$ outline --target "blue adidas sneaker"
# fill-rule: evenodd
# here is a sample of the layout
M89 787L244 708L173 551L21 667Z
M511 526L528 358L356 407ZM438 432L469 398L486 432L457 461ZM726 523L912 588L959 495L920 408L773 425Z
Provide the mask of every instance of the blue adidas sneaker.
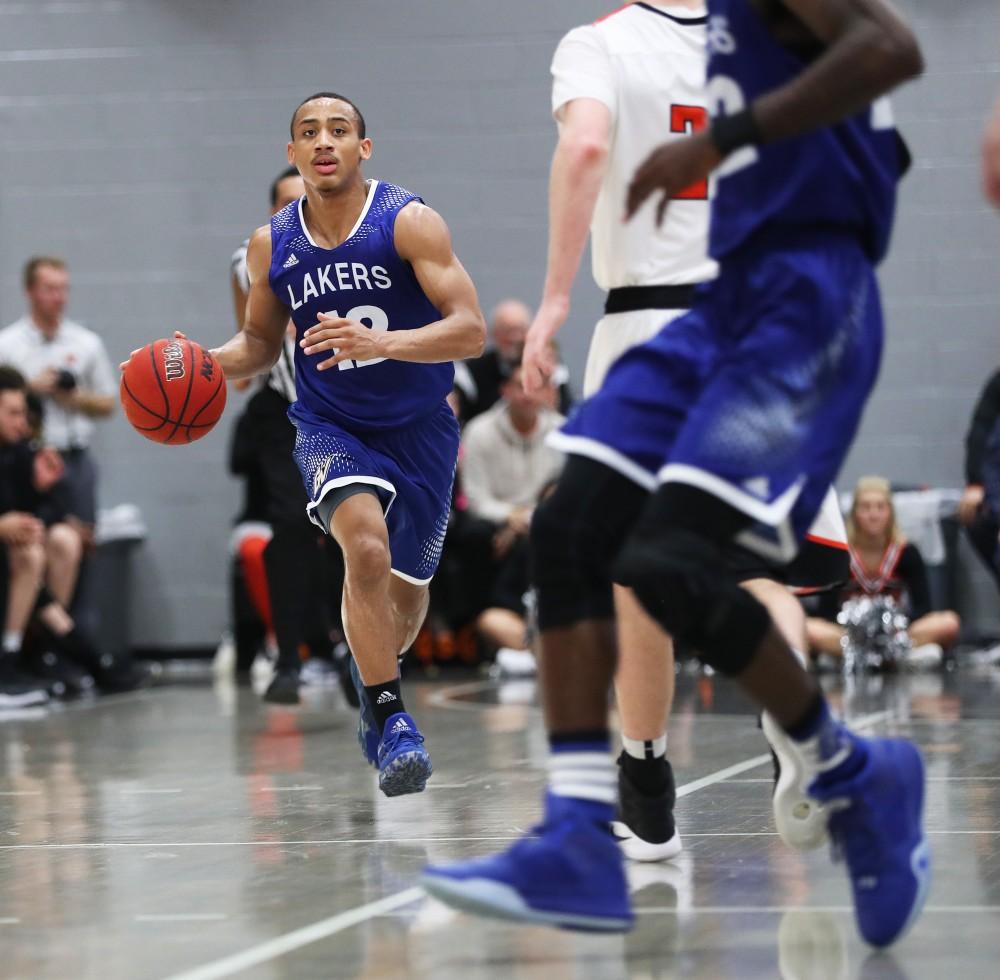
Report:
M901 937L920 915L931 881L931 855L922 827L925 776L921 754L911 742L900 739L862 739L848 734L850 740L860 742L867 757L860 770L844 779L826 779L822 773L809 788L810 794L829 807L829 831L835 846L835 855L844 857L851 881L858 927L863 938L874 947L886 947Z
M350 663L349 667L351 679L358 697L360 707L357 734L357 739L365 760L372 766L378 768L379 734L377 723L371 710L360 673L353 656L349 656Z
M427 867L420 882L430 895L455 908L483 916L585 931L620 932L629 930L634 923L621 850L609 827L613 808L597 803L547 794L545 821L502 854L446 866Z
M386 721L381 742L378 747L379 786L382 792L389 797L421 792L433 771L430 757L424 746L424 740L411 716L402 711L393 715Z

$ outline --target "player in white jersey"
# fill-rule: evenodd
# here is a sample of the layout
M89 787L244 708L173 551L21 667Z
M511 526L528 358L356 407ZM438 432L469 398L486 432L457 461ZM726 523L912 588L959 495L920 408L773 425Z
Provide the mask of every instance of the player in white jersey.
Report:
M702 0L675 0L670 4L632 3L592 24L574 29L563 38L553 59L553 110L560 132L550 177L550 225L547 272L542 302L529 332L524 355L526 386L537 385L551 370L551 341L569 313L569 297L590 229L594 280L607 294L604 317L597 323L588 356L584 392L588 397L598 389L613 362L628 349L646 341L689 308L696 285L714 277L717 268L707 254L709 182L687 188L671 201L665 225L658 229L655 205L650 201L629 223L622 220L628 186L640 164L665 141L704 127L708 118L705 88L707 14ZM674 781L666 755L666 724L673 697L674 665L670 640L626 589L615 587L620 656L616 684L623 743L619 764L620 819L615 828L626 854L636 860L665 860L677 854L681 847L673 818ZM804 648L804 616L797 602L757 560L734 554L734 572L769 609L797 649ZM829 525L822 535L833 555L834 572L814 568L805 579L812 585L832 584L847 573L836 570L846 554L846 534L832 490L821 515ZM780 829L793 844L811 844L821 839L816 819L792 823L775 807ZM793 760L788 762L780 802L796 791ZM581 449L561 433L553 442L568 450ZM809 817L817 811L801 800Z

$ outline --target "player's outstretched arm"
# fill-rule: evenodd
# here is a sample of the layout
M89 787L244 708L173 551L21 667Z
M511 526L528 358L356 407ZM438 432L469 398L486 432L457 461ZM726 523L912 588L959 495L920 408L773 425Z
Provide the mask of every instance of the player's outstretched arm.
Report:
M549 229L546 274L542 301L528 332L523 359L525 389L530 392L539 389L555 368L551 342L569 314L571 291L588 237L590 224L608 162L611 127L611 113L607 106L596 99L578 97L563 108L559 123L559 139L552 159L549 187Z
M779 0L826 47L822 55L788 83L760 97L743 111L716 119L709 130L658 148L638 169L628 191L626 212L630 218L651 194L662 191L657 220L661 220L670 197L695 180L702 179L733 152L746 145L772 143L825 127L859 112L903 82L922 73L923 57L914 34L886 0Z
M212 351L218 360L227 378L233 380L252 377L270 369L280 356L284 334L288 321L288 310L276 297L270 286L268 274L271 258L271 235L269 225L256 230L250 241L247 256L247 264L251 282L244 313L243 329L223 346Z
M443 219L432 209L418 202L411 202L397 214L394 232L395 246L400 257L409 262L424 293L442 315L441 319L419 328L382 331L374 331L363 325L346 319L321 316L318 324L305 332L301 345L308 356L335 349L335 355L323 360L317 370L328 370L347 359L363 361L382 358L422 363L434 363L479 356L485 344L486 328L474 285L453 251L450 233Z

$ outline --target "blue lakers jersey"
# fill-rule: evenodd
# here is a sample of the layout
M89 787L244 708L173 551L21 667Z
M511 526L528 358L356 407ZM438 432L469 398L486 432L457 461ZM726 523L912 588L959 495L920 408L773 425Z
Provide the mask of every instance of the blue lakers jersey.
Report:
M414 329L442 318L423 291L410 265L398 256L394 243L394 225L397 214L409 202L421 199L394 184L372 180L362 213L348 238L333 250L320 247L312 240L303 218L304 198L276 213L271 220L272 257L268 280L274 293L289 309L299 337L316 323L321 312L356 320L377 331ZM367 430L398 428L437 411L452 388L454 374L453 363L422 364L385 359L343 362L336 368L320 371L316 367L333 352L307 356L297 344L295 354L297 399L290 410L295 417L314 425L329 421L348 429Z
M889 100L881 99L866 111L834 126L791 139L761 147L745 147L731 155L719 169L711 219L710 252L717 259L734 250L763 226L840 227L859 236L872 262L879 262L887 250L894 214L897 183L904 168L902 144L894 128ZM708 0L709 98L714 115L736 114L760 96L797 76L807 64L807 57L794 52L777 41L750 0Z

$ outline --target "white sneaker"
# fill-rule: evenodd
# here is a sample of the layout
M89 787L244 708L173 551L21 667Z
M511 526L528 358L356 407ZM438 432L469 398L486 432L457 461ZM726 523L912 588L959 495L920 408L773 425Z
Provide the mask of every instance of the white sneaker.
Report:
M497 652L495 662L501 676L514 677L531 677L537 673L537 664L533 653L529 650L501 647Z
M903 661L904 665L912 669L922 670L934 669L941 665L944 653L943 648L937 643L928 643L914 648L906 655Z
M310 657L303 664L300 673L300 680L303 686L310 687L329 688L339 686L339 676L334 665L331 661L318 657Z
M800 748L774 721L766 711L761 716L762 730L778 760L779 772L772 799L772 805L777 832L787 845L798 850L810 850L820 847L828 840L827 813L806 791L814 776Z
M231 633L225 632L221 637L214 656L212 666L213 673L219 677L231 677L235 667L236 657L234 640Z

